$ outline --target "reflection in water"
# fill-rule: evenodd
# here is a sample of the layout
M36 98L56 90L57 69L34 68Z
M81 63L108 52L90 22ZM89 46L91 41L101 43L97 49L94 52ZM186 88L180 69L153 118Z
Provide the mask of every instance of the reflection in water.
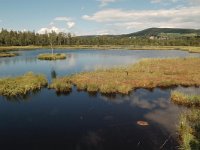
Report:
M177 138L175 135L177 118L182 109L169 101L170 90L155 89L151 91L139 89L125 96L119 95L103 95L96 93L78 92L74 86L71 92L64 95L59 93L55 94L55 90L42 89L41 92L33 92L28 95L14 99L5 98L0 96L0 149L15 149L20 147L22 149L46 149L51 150L60 149L81 150L88 149L97 150L101 149L106 150L124 150L141 149L156 150L161 149L172 150L177 149ZM66 53L71 55L66 60L50 61L43 61L37 60L37 54L50 52L50 50L35 51L30 51L22 52L21 55L14 58L0 59L0 76L10 76L21 75L28 71L32 71L36 73L44 73L48 78L49 82L54 78L88 70L93 70L98 67L110 67L118 65L124 65L136 62L142 58L187 57L189 53L181 51L127 51L121 50L117 51L83 50L57 50L57 53ZM193 92L195 91L200 93L199 89L183 88L179 87L176 89L188 92ZM145 121L149 123L149 126L141 126L136 123L139 121ZM194 55L199 58L199 53ZM164 145L166 139L170 139Z
M57 66L56 64L56 68L60 71L65 71L71 69L76 66L77 60L77 58L73 55L71 55L67 54L69 55L66 59L65 61L64 59L65 63L59 63Z
M56 95L59 97L60 96L66 96L70 95L72 91L67 91L65 92L61 92L63 93L57 92L56 91Z
M25 95L20 96L8 97L3 97L1 98L9 102L14 103L18 103L27 102L33 97L41 92L40 90L35 90L31 92L30 92Z
M100 133L90 131L85 135L83 136L79 145L77 145L77 149L81 149L83 147L88 150L97 149L103 149L102 144L104 139L102 139L102 137L98 134Z
M143 51L131 50L111 50L107 51L101 50L56 50L56 53L65 53L69 56L65 60L49 61L41 61L37 59L37 56L42 53L48 53L52 51L47 49L48 50L42 49L44 50L23 51L19 51L20 56L5 59L3 58L0 59L0 76L12 76L19 75L23 74L28 71L32 71L36 73L42 73L46 75L50 82L51 78L51 74L49 74L53 66L59 76L67 75L76 73L84 71L88 71L97 69L102 68L106 68L115 66L131 64L137 62L143 58L155 58L178 57L186 57L190 55L188 52L172 50L168 51L155 51L147 50L149 51L141 50ZM195 57L199 57L199 54L191 54Z
M185 88L180 86L175 89L176 90L182 92L186 94L188 94L191 95L189 94L196 95L200 95L200 86L199 88L197 87L189 87Z
M101 98L106 101L118 104L127 103L128 103L134 108L138 108L144 111L145 112L142 118L138 118L142 120L144 118L154 123L155 124L159 124L159 126L162 126L163 130L167 130L171 136L172 136L175 140L177 136L176 133L176 126L179 114L181 113L183 108L182 108L171 103L169 99L170 97L170 90L168 90L154 89L153 91L141 89L139 89L132 93L128 96L122 96L118 95L114 98L102 96ZM179 87L177 88L185 89L186 91L190 89L186 88L183 88Z
M18 63L24 62L25 63L33 63L37 62L37 57L23 56L17 56L15 57L11 58L13 57L7 58L1 58L0 61L0 65L4 66L9 65L14 65Z
M97 97L98 96L98 92L88 92L88 95L91 97Z
M54 69L55 68L52 68L51 73L51 78L54 79L57 77L57 73L56 72Z

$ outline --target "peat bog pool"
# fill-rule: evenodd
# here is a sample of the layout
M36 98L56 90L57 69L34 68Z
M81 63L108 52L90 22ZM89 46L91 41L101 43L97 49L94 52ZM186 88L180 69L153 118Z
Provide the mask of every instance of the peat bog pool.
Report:
M109 150L113 149L118 150L131 150L135 149L148 150L155 150L162 149L171 150L178 149L178 145L176 127L178 123L178 116L185 109L171 103L169 99L171 89L161 89L157 88L151 91L143 89L139 89L126 96L119 95L107 96L99 94L93 95L86 92L77 91L75 86L70 94L66 95L57 95L54 90L49 90L44 87L41 91L32 93L23 98L14 99L10 99L0 96L0 149L5 150L20 149L39 150L41 149L58 150ZM50 82L52 78L65 75L102 68L135 63L144 58L193 57L199 57L199 54L191 54L187 52L174 50L166 51L140 50L136 51L126 50L55 50L56 53L65 53L70 55L66 60L48 61L38 60L37 55L44 53L51 52L51 50L30 50L28 51L19 51L20 56L9 58L0 58L0 77L13 76L21 75L29 71L45 74ZM176 87L175 89L190 93L200 93L200 88L190 88ZM142 121L148 122L149 126L141 126L136 123Z

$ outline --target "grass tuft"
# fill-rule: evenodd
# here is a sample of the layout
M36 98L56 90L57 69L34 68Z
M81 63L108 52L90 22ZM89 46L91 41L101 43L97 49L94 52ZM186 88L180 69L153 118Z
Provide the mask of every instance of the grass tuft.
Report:
M38 90L47 85L48 82L47 81L46 77L43 75L34 74L31 72L25 74L24 75L12 78L6 78L0 79L0 95L7 96L7 97L11 97L22 96L27 94L31 91Z
M67 93L71 91L72 87L72 86L68 78L56 78L55 80L54 78L52 82L49 86L50 89L55 89L57 93Z
M191 106L200 106L200 95L188 95L178 91L175 91L171 92L171 100L175 103L180 105Z
M136 64L125 67L114 68L108 69L102 69L94 71L89 72L85 72L61 78L67 78L70 82L66 84L73 84L77 86L77 89L81 90L94 91L98 91L105 94L111 94L116 93L127 94L134 89L141 88L152 89L158 87L163 87L167 88L168 87L181 85L184 86L200 86L200 58L175 58L171 59L145 59ZM63 84L62 81L57 84Z
M43 60L53 60L66 59L66 55L64 54L55 53L57 54L44 53L46 54L40 54L38 57L38 59Z
M196 109L192 109L187 111L181 115L179 125L179 131L181 143L181 149L186 150L199 150L200 148L200 110Z
M16 53L12 53L2 52L0 53L0 57L14 57L18 55Z

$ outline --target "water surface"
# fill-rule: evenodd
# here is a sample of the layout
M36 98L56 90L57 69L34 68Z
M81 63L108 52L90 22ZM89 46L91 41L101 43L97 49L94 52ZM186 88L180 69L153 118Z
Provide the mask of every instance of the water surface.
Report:
M151 91L143 89L139 89L126 96L117 95L109 96L102 95L98 93L95 95L84 92L78 92L74 86L72 93L65 95L57 95L53 90L43 89L38 92L32 93L23 98L13 99L9 99L0 96L0 149L4 150L21 149L38 150L42 149L55 150L109 150L113 149L118 150L131 150L135 149L148 150L154 150L163 149L170 150L178 149L176 126L178 123L178 116L184 109L173 104L169 101L171 89L155 89ZM121 50L112 50L108 51L100 50L56 50L57 53L66 53L70 55L66 60L54 61L41 61L36 58L38 54L43 53L50 52L50 50L35 50L31 51L20 51L20 56L11 58L0 58L0 77L21 75L28 71L32 71L36 73L42 73L46 75L50 81L52 77L59 76L106 67L131 64L137 62L143 58L158 58L198 56L197 54L191 54L181 51L147 51L141 50L137 51ZM200 89L176 87L186 92L191 92L200 93ZM139 126L136 121L145 121L149 123L149 126Z

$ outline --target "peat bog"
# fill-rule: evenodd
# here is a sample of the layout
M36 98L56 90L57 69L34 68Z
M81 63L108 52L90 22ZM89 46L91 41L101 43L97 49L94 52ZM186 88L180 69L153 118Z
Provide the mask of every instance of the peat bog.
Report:
M137 51L125 50L111 50L107 51L101 50L54 50L58 53L70 54L68 59L53 61L44 61L36 59L38 55L44 53L50 53L51 50L39 50L22 51L17 51L20 55L16 57L0 59L0 78L21 76L27 72L31 71L35 74L44 74L50 84L53 80L54 85L49 84L49 88L57 87L57 93L53 90L47 88L43 88L37 92L32 92L26 98L11 99L0 95L0 147L3 149L12 149L16 147L23 149L94 149L102 149L107 150L114 149L118 150L125 149L148 149L152 150L163 149L171 150L180 148L177 133L177 127L179 124L179 115L188 108L174 104L170 101L172 89L188 93L195 91L200 94L199 88L195 87L178 87L164 89L160 88L149 89L137 88L134 91L130 90L128 95L114 94L107 94L95 92L98 87L92 85L89 89L90 93L82 91L72 84L71 80L59 77L66 76L73 78L72 74L78 77L81 72L90 72L94 71L98 72L99 69L107 70L121 66L120 69L136 63L141 63L140 60L144 58L172 58L199 57L199 54L193 54L183 51L169 50L171 51L161 51L141 50ZM69 92L63 94L59 93L60 89L69 90ZM150 73L151 70L140 68L145 73ZM174 71L175 75L183 72L179 71ZM123 76L127 76L127 73L123 71ZM169 76L168 71L164 74ZM183 62L188 60L181 59ZM195 60L197 58L189 58Z

